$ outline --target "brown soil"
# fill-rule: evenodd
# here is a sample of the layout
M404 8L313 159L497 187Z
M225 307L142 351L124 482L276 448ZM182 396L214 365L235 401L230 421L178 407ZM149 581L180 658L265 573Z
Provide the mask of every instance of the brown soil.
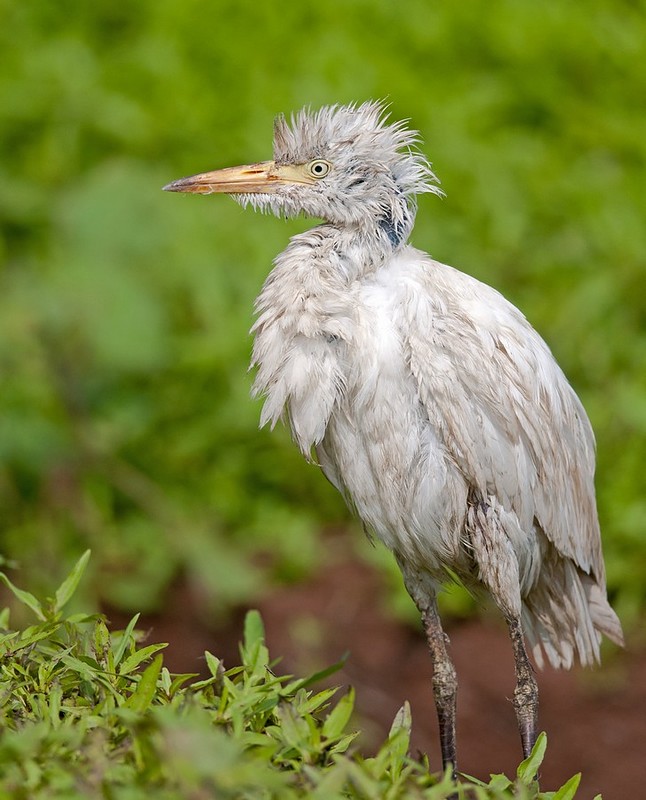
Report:
M363 732L358 746L370 753L383 740L399 707L408 699L413 713L412 751L429 753L432 769L440 769L438 735L430 685L431 667L422 633L388 617L378 599L384 595L380 575L348 554L308 583L277 589L258 604L264 620L270 654L284 657L277 672L304 675L333 664L347 651L351 651L344 668L328 680L328 684L356 687L357 725ZM638 800L646 795L643 786L646 737L646 654L630 652L607 657L603 669L562 672L547 669L539 674L541 727L548 732L549 746L541 774L541 788L556 789L575 772L582 771L583 777L577 798L589 800L601 792L605 800ZM447 627L459 681L458 716L458 749L462 771L486 780L491 772L504 772L513 777L521 753L510 697L514 681L511 651L505 628L488 619L458 623ZM237 644L242 634L243 609L226 626L208 627L189 611L196 606L185 586L177 588L165 614L141 620L151 631L151 640L170 642L165 662L173 672L203 672L203 650L208 649L231 665L238 663ZM109 612L114 627L122 625L124 618Z

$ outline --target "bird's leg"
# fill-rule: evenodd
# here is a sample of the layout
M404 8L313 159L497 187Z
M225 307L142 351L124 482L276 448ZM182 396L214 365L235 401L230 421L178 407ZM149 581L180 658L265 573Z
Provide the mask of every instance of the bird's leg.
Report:
M443 768L451 767L454 778L457 771L456 721L457 678L455 669L447 649L448 638L443 630L437 606L435 584L431 576L416 569L401 555L395 552L404 580L408 592L420 612L430 652L433 669L432 685L438 720Z
M507 619L514 654L516 678L516 685L513 700L522 746L524 758L529 756L536 741L538 730L538 686L534 675L534 671L526 651L520 619L516 618Z
M443 766L445 770L450 765L455 776L457 769L456 734L456 714L457 680L456 672L447 649L448 638L443 630L435 599L430 604L420 609L433 665L433 673L432 684L439 725L440 739Z

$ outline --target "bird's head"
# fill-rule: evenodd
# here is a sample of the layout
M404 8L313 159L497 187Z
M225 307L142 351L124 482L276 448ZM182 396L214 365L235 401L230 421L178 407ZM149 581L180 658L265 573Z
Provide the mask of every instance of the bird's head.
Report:
M418 134L401 122L389 123L384 105L370 100L360 105L328 106L314 112L304 108L288 121L283 115L277 117L274 127L274 160L208 172L177 180L163 188L168 191L196 193L228 193L241 203L268 210L278 215L293 216L303 213L337 225L380 226L394 245L406 239L414 221L415 196L423 191L441 194L428 160L417 150Z

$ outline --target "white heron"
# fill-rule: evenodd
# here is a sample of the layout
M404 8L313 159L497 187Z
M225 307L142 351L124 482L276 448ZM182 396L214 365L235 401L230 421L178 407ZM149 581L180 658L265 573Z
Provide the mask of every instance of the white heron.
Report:
M508 624L515 662L516 683L513 700L525 758L537 738L538 687L525 645L526 638L538 665L569 668L576 657L584 666L599 660L601 634L622 645L621 624L608 602L594 487L595 442L587 415L548 348L520 311L488 285L436 261L407 243L416 214L416 194L440 192L429 163L418 149L418 134L402 122L390 123L380 102L333 106L275 119L274 160L198 174L167 185L168 192L228 193L238 201L282 215L306 214L325 222L293 238L275 262L257 300L253 362L257 369L253 393L264 396L261 425L287 419L293 438L306 458L315 461L363 521L395 555L407 588L421 614L433 662L433 692L438 715L443 763L456 769L455 725L457 681L435 600L441 585L456 577L468 587L487 589Z

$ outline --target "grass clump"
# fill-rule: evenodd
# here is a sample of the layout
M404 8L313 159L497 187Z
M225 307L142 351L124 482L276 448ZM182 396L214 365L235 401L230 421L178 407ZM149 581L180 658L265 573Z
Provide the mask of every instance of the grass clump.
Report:
M580 776L575 776L556 793L541 793L534 779L546 747L542 734L531 758L521 764L515 779L494 775L488 785L470 778L456 784L449 774L430 774L426 760L414 760L408 755L411 719L407 704L398 713L387 739L374 757L366 758L352 747L357 734L347 730L353 707L352 689L331 705L337 689L315 689L315 684L338 668L339 664L305 679L275 675L265 643L261 616L252 610L246 617L240 664L228 670L214 654L204 653L210 676L200 680L193 674L172 675L163 664L163 644L142 644L135 616L124 630L110 633L101 614L66 614L65 607L78 584L89 556L86 552L52 598L42 601L0 576L16 598L36 615L37 623L22 630L11 630L7 608L0 614L0 798L39 800L45 798L127 800L153 795L157 800L217 798L309 798L328 800L339 798L423 798L437 800L444 798L570 800L575 794Z

